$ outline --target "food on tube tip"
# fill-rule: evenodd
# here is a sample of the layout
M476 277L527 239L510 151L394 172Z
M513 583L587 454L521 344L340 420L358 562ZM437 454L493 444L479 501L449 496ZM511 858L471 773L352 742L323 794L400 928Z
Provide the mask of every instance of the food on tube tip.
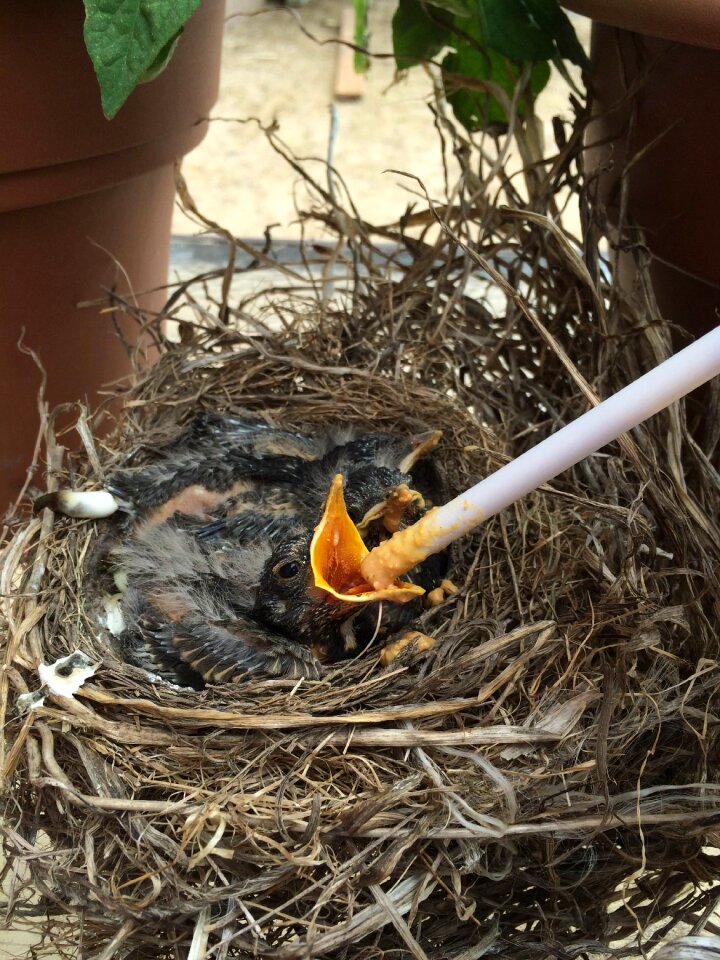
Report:
M391 577L379 589L374 589L366 580L361 570L362 561L368 555L368 551L357 528L347 513L343 492L343 478L339 473L334 479L329 492L323 516L315 530L310 549L310 559L316 587L325 591L337 599L352 603L365 603L386 600L398 603L405 603L424 593L423 588L413 584L395 580Z

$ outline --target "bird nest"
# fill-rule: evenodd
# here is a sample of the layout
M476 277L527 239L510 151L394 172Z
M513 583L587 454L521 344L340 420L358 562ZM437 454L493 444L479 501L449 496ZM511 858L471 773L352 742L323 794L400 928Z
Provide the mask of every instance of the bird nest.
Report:
M718 424L704 413L718 397L711 387L700 403L679 403L491 520L453 547L449 575L458 591L423 613L418 628L436 642L422 653L411 645L385 666L377 649L323 669L319 679L260 678L197 690L172 686L123 659L91 611L85 586L94 546L108 525L44 515L11 521L2 570L8 625L1 707L5 847L9 860L7 915L44 933L38 950L87 957L445 958L571 956L596 952L630 957L669 938L679 923L709 928L718 859L718 614L720 546L716 524ZM83 411L77 423L84 451L64 456L48 421L48 485L98 487L130 454L141 463L180 432L198 410L257 414L271 423L312 432L334 422L402 434L428 425L445 431L438 453L452 493L477 481L667 356L673 347L644 283L632 301L613 288L578 151L579 133L560 138L554 157L512 177L480 147L453 139L445 122L445 147L462 158L461 179L443 206L419 201L398 224L373 228L340 199L340 180L329 190L302 171L316 202L307 216L321 220L338 242L304 245L296 263L281 262L270 244L240 265L243 246L228 237L232 256L216 296L208 274L175 289L162 318L139 318L151 332L158 362L138 373L125 393L117 429L102 435ZM98 667L72 697L51 693L24 713L19 698L40 688L38 667L80 650ZM567 197L579 202L585 227L582 244L557 225ZM264 290L237 296L230 280L260 269ZM179 337L167 339L160 321L178 319Z

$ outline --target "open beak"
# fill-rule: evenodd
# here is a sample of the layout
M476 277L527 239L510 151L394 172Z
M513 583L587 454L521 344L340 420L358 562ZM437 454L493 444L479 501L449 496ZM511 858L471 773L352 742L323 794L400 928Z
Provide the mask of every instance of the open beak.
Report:
M421 494L409 488L407 484L401 483L390 491L386 499L376 504L370 508L357 526L361 534L365 532L372 522L379 520L388 533L395 533L400 527L405 511L414 504L424 507L424 499Z
M414 436L410 438L410 449L399 465L399 469L405 473L409 473L417 461L423 457L437 445L443 435L442 431L437 430L435 431L428 431Z
M365 603L386 600L397 603L406 603L425 592L422 587L397 580L384 588L376 590L365 581L360 569L362 561L369 553L357 528L347 513L343 492L343 477L340 473L334 477L327 499L323 516L314 533L310 548L310 558L316 586L339 600L351 603Z

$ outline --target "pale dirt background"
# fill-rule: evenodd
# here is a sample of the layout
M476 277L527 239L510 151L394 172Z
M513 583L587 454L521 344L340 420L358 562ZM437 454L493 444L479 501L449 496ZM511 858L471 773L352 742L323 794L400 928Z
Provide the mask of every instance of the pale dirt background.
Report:
M224 41L221 91L207 138L183 163L183 171L194 199L202 212L243 238L259 238L268 224L278 224L273 233L279 241L300 236L295 219L295 199L302 205L304 194L296 175L269 146L253 117L267 125L276 121L281 137L297 156L326 159L336 55L335 44L320 45L304 35L292 13L260 0L228 0L228 18ZM432 196L442 197L443 179L438 142L428 105L431 99L430 80L418 67L396 84L392 58L373 62L361 100L337 103L339 125L334 161L362 215L373 224L395 221L413 199L413 184L385 170L404 170L422 179ZM342 0L312 0L297 13L307 31L319 40L336 38ZM550 142L552 116L570 116L567 84L556 74L537 104ZM371 50L386 53L391 51L390 19L397 0L373 0ZM21 932L0 931L0 960L31 957L31 944L37 941ZM174 234L187 237L201 232L179 209L173 223ZM589 41L588 21L574 17L581 40ZM317 178L325 176L322 164L317 164Z
M279 224L273 232L278 239L296 238L294 193L301 205L305 195L296 174L273 152L253 117L265 125L277 122L280 136L297 156L326 159L337 45L314 42L298 27L298 20L318 42L336 39L343 0L313 0L294 13L262 0L228 0L228 19L225 37L220 95L206 140L184 160L183 171L194 199L204 215L221 223L239 237L261 237L267 224ZM403 213L418 186L386 170L403 170L420 178L433 197L443 197L443 178L438 141L428 104L431 99L431 82L422 68L415 68L397 83L393 58L372 61L362 99L336 103L339 121L334 161L362 215L373 224L390 223ZM551 122L554 115L570 117L568 85L554 70L551 82L537 103L546 127L546 139L552 143ZM388 54L391 50L391 18L397 0L371 0L371 51ZM197 228L178 210L172 227L176 234L196 234ZM589 21L573 16L581 41L589 42ZM316 164L316 177L324 178L323 164Z

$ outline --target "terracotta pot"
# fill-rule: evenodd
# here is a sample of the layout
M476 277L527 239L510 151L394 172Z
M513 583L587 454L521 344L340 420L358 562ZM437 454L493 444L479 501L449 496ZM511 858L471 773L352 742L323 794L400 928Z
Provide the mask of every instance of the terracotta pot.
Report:
M560 0L562 5L595 21L647 36L669 40L693 46L720 49L720 19L718 15L717 0Z
M601 171L599 199L607 208L612 223L618 225L622 174L627 168L627 227L638 226L651 255L650 270L659 307L665 318L698 334L717 325L720 306L720 264L716 252L720 235L720 137L707 107L708 97L720 87L720 33L720 20L714 0L654 0L571 0L566 5L604 21L593 25L591 57L594 71L590 79L594 120L587 137L589 166ZM630 252L620 255L620 282L630 291L636 279L635 258Z
M201 141L207 129L207 116L217 96L224 11L224 0L204 0L181 38L169 68L154 81L137 88L115 119L107 122L101 111L99 89L82 40L83 12L81 0L25 0L20 4L0 4L0 85L4 91L0 145L0 374L0 394L3 410L0 509L17 493L25 477L38 428L37 393L41 375L31 358L17 349L19 339L37 353L47 373L47 398L51 404L87 398L93 404L98 388L129 373L129 359L110 319L97 308L78 309L78 304L100 298L107 287L132 295L148 310L160 310L166 295L160 288L167 279L171 219L174 199L174 162ZM134 327L124 325L131 341L137 335Z
M589 152L590 162L605 171L600 181L602 198L617 223L621 174L628 165L628 222L638 226L653 257L650 268L661 313L669 320L696 332L705 332L717 323L715 311L720 307L720 263L716 253L720 239L720 138L706 108L708 91L720 89L720 52L672 43L596 24L593 29L592 59L596 69L592 79L593 111L599 116L588 132L588 141L603 144ZM629 287L634 279L634 259L627 253L621 259L621 279ZM627 98L627 90L649 70L647 79L634 98L634 126L630 122L633 107Z

